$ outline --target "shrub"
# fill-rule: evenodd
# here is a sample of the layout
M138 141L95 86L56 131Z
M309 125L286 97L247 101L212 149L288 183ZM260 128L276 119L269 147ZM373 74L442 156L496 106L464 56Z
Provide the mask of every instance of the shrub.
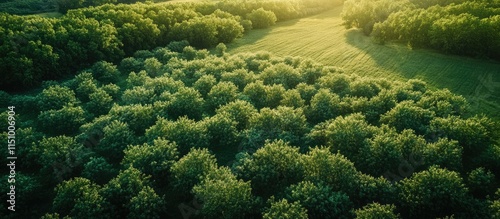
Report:
M252 27L256 29L265 28L274 25L277 20L276 15L271 11L264 10L263 8L258 8L260 9L254 10L251 13L247 14L247 19L251 21L252 25Z

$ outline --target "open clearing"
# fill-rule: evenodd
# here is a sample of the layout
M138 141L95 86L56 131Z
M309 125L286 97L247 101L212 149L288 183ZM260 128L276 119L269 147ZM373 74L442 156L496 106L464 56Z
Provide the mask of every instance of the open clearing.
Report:
M500 121L500 63L498 62L444 54L433 51L418 49L412 49L400 44L394 44L378 45L372 42L371 38L364 35L360 30L354 29L346 30L342 25L341 12L343 7L338 7L310 17L281 22L271 28L251 31L243 37L228 45L228 51L233 54L239 52L253 52L261 50L269 51L281 56L297 56L308 57L324 64L341 67L347 72L353 73L364 76L377 77L384 77L394 80L406 80L414 78L421 79L436 88L446 88L455 93L462 95L467 98L472 108L475 113L484 113Z

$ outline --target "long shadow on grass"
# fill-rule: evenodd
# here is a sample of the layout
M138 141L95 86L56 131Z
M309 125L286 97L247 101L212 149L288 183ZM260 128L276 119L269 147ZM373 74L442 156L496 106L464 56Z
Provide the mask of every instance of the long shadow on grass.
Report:
M351 29L345 32L346 42L364 52L377 63L378 67L387 71L395 73L407 79L418 78L424 80L429 84L438 88L447 88L451 91L464 96L473 104L482 104L475 107L489 114L494 113L494 117L500 117L497 112L500 110L500 62L472 58L459 56L442 54L437 51L426 50L422 49L411 49L403 45L398 44L378 45L373 42L370 37L365 36L360 30Z

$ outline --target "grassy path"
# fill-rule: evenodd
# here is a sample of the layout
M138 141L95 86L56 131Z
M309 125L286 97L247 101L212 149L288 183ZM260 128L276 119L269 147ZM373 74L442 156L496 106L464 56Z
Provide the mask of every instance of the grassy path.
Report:
M434 88L446 88L467 98L475 112L483 112L500 121L500 63L491 61L441 54L434 51L419 49L413 50L403 45L398 44L378 45L372 42L371 38L364 35L360 30L354 29L347 30L343 27L340 15L343 7L339 7L314 16L279 23L271 28L251 31L243 37L228 45L228 51L232 53L243 52L254 52L260 50L266 50L282 56L301 56L311 58L324 64L338 66L349 72L364 76L379 77L384 77L395 80L407 80L413 78L422 79Z

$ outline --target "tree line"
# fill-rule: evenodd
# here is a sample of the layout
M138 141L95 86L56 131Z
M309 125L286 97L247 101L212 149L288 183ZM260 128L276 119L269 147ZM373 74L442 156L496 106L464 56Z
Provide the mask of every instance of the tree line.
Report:
M500 60L500 1L496 0L487 1L471 0L436 0L416 1L400 0L396 1L378 0L348 0L345 4L342 16L345 26L362 28L365 34L373 36L376 42L382 43L395 41L405 43L412 47L433 48L447 53L479 57L487 57Z
M179 218L186 214L193 218L279 218L287 215L296 218L488 218L497 216L500 209L500 190L497 183L500 175L500 154L498 124L484 116L470 114L466 99L447 90L430 89L423 81L414 79L404 82L356 76L335 67L327 66L299 57L278 57L266 52L227 54L225 44L218 44L213 54L205 50L197 50L184 40L151 50L141 50L115 64L101 60L63 82L45 81L42 90L28 95L11 95L0 91L1 104L15 105L18 124L16 143L19 163L16 186L17 215L2 213L1 217L84 218ZM4 131L0 138L6 140L7 135ZM4 111L0 117L8 117Z
M212 47L221 42L230 42L252 28L264 28L276 22L302 16L320 11L338 3L334 0L324 0L325 7L319 8L314 4L301 1L232 1L193 3L166 4L140 3L127 5L123 4L106 4L101 6L76 9L68 11L65 15L59 18L46 18L35 16L22 16L0 13L0 38L2 43L0 47L0 62L5 73L1 75L0 86L6 90L23 90L39 85L44 80L60 78L82 69L97 61L103 60L111 62L116 62L140 49L152 49L158 46L164 46L174 40L187 40L194 46L198 48L205 48Z

